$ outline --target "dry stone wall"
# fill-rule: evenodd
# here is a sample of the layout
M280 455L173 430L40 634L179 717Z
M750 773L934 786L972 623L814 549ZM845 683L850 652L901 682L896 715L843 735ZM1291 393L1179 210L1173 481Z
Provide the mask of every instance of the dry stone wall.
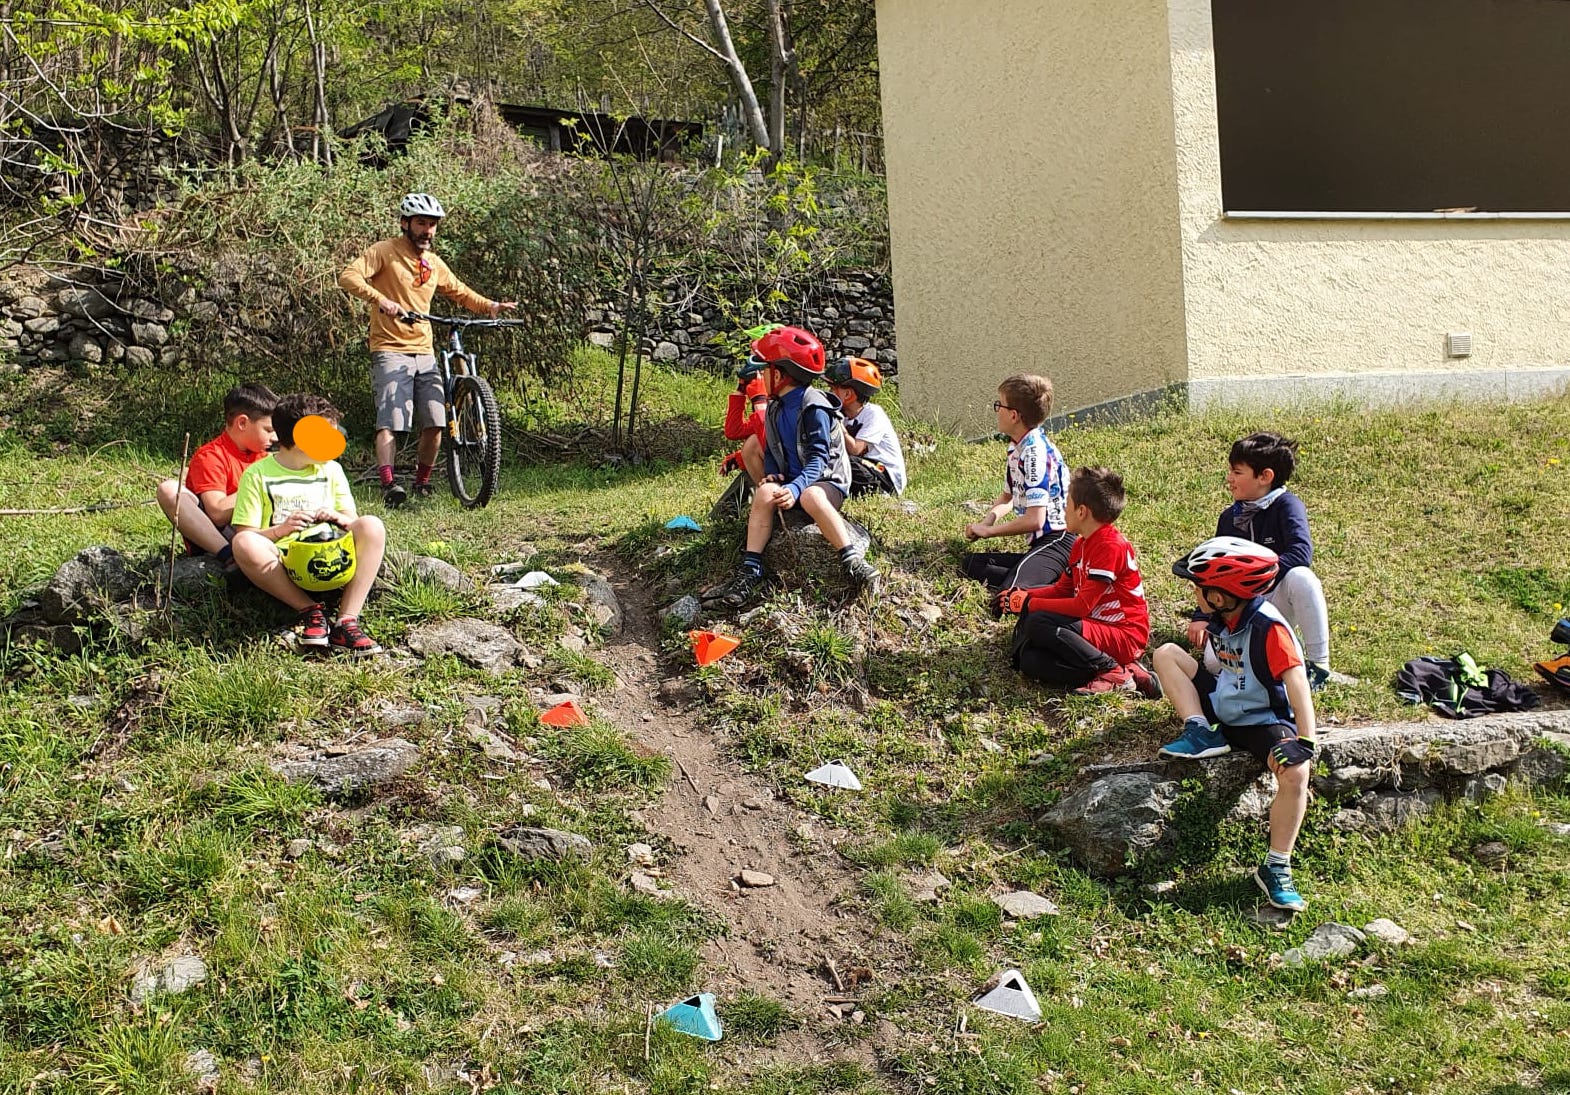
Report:
M777 313L782 321L805 325L824 341L830 360L842 356L858 356L886 365L898 365L891 284L887 274L878 272L847 272L814 287L799 287L787 291L789 302L781 305ZM734 324L726 320L719 306L700 302L706 295L699 286L673 285L664 290L664 306L657 311L652 330L643 342L643 352L655 360L689 367L728 370L734 363L731 353L717 340L734 333ZM623 318L614 307L601 307L588 312L589 341L607 350L614 349Z
M218 262L203 289L185 287L174 300L163 300L125 276L71 277L21 266L0 279L0 370L58 365L80 368L171 366L183 360L181 325L220 322L236 313L235 285L241 280L225 261ZM892 295L887 274L853 271L801 292L778 311L782 319L806 325L823 339L831 357L855 355L887 365L898 364ZM642 349L656 361L726 371L735 363L719 340L734 330L716 305L692 303L708 294L673 286ZM585 320L590 342L609 350L615 346L622 316L612 307L602 307L588 311Z

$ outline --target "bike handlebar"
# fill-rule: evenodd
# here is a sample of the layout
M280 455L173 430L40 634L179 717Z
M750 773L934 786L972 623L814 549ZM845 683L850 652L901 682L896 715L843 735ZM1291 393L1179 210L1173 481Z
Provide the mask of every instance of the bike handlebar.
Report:
M446 316L415 312L405 312L398 317L400 321L409 324L421 322L435 322L454 327L477 327L496 328L526 326L529 321L521 319L510 319Z

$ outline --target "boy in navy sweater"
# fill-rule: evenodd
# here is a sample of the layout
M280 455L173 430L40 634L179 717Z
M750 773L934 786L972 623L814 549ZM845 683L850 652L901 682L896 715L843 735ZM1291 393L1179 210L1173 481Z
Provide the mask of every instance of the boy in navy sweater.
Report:
M1216 537L1236 537L1268 548L1279 557L1279 576L1265 596L1301 635L1310 687L1317 692L1330 681L1328 608L1321 581L1311 568L1313 548L1305 506L1299 497L1285 488L1295 469L1297 442L1273 433L1259 432L1240 439L1231 447L1226 483L1234 501L1218 518ZM1201 608L1194 612L1186 633L1195 650L1202 650L1210 615Z

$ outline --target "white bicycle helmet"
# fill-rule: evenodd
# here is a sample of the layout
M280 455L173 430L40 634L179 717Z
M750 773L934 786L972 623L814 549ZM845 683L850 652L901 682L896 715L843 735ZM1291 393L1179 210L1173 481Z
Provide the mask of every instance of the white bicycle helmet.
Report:
M399 215L404 218L418 216L441 218L445 217L445 211L438 199L426 193L409 193L402 199L399 209Z

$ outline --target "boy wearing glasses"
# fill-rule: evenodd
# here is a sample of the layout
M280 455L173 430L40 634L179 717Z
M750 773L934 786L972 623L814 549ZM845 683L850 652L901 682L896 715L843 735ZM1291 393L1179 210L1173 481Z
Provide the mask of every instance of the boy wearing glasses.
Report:
M415 496L428 497L433 491L430 481L446 419L445 401L429 323L403 324L398 317L407 312L428 312L436 293L476 314L493 316L517 307L517 301L493 302L465 285L432 250L435 234L445 212L439 201L426 193L406 194L399 207L401 236L375 243L340 272L339 285L347 292L372 304L369 335L376 414L375 452L385 504L395 508L407 500L408 492L395 480L395 432L408 432L418 420L422 427L412 488Z
M1041 427L1052 410L1053 383L1042 375L1016 374L1005 379L998 388L999 399L993 403L998 430L1009 438L1005 487L982 520L967 524L964 531L968 541L1018 535L1026 536L1025 552L974 552L964 555L961 566L967 577L983 582L992 593L1007 588L1031 588L1052 585L1063 574L1076 536L1066 526L1069 474L1060 453Z

